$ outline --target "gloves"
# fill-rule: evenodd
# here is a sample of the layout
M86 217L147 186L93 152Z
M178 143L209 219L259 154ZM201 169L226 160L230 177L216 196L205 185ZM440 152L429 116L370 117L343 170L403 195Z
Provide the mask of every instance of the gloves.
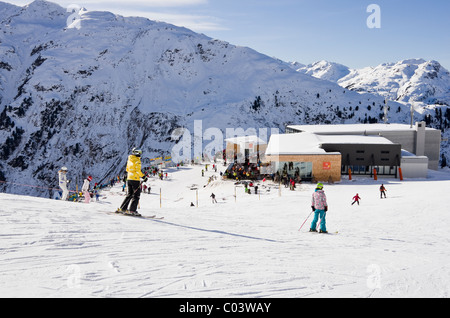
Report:
M311 206L312 210L312 212L316 212L314 211L316 210L314 206Z
M148 179L147 176L144 176L142 179L143 184L144 183L147 182Z
M328 206L325 206L325 209L324 209L326 213L328 210Z

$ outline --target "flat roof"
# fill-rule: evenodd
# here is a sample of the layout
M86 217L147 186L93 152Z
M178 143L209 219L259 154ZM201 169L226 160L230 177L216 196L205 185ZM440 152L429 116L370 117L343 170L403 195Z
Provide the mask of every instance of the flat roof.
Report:
M367 136L361 135L317 135L322 144L394 144L393 142L384 137L376 135L371 135Z
M236 144L242 144L251 143L255 144L264 145L268 143L266 142L257 136L253 135L254 136L244 136L236 137L225 139L226 142Z
M308 133L298 133L296 134L288 134L272 135L269 142L268 147L266 150L266 156L287 155L312 154L326 154L325 150L319 147L320 141L317 135Z
M357 134L372 133L370 134L385 132L416 131L416 126L411 127L410 125L402 124L345 124L341 125L290 125L286 127L300 132L306 132L318 134ZM432 128L425 128L428 130L435 130Z
M395 143L383 137L377 136L349 135L319 135L312 133L307 132L303 133L299 133L275 135L271 136L266 152L266 156L291 155L304 155L335 154L333 153L327 153L324 149L320 148L322 144L387 144L391 145Z

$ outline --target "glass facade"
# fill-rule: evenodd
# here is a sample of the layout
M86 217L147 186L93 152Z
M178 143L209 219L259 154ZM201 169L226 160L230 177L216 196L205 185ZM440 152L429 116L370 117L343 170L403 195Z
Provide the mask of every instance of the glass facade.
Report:
M349 168L351 169L352 175L366 175L373 176L373 169L375 168L377 172L377 175L380 175L393 176L397 177L398 169L398 167L394 166L364 166L352 165L348 166L344 165L342 167L342 174L344 175L348 175L349 173Z
M273 162L274 171L279 173L281 175L287 174L291 178L295 178L299 176L302 180L312 179L313 166L312 162Z

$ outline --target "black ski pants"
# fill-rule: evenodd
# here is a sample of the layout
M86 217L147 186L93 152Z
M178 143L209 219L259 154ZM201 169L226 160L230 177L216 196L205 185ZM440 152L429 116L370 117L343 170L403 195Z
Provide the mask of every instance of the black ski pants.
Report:
M120 208L120 209L124 211L128 210L131 211L132 212L136 212L139 203L141 191L141 186L140 181L132 180L128 180L127 183L127 195L124 200ZM129 204L130 205L129 209L128 208Z

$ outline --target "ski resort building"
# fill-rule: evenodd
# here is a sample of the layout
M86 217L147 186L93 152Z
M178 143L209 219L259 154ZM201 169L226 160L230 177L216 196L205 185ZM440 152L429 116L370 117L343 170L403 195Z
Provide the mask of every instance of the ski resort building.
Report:
M242 162L248 161L256 163L260 161L264 155L267 148L267 142L256 136L246 136L230 138L225 140L226 144L226 157L229 162L234 162L235 160L244 163Z
M434 129L426 128L424 122L419 122L414 126L394 124L317 125L288 126L285 135L275 135L271 137L266 153L266 161L271 161L278 173L293 176L299 173L301 178L309 178L320 181L339 181L342 175L366 175L373 176L373 174L398 177L401 169L405 178L425 178L429 169L437 170L439 161L441 136L441 131Z

